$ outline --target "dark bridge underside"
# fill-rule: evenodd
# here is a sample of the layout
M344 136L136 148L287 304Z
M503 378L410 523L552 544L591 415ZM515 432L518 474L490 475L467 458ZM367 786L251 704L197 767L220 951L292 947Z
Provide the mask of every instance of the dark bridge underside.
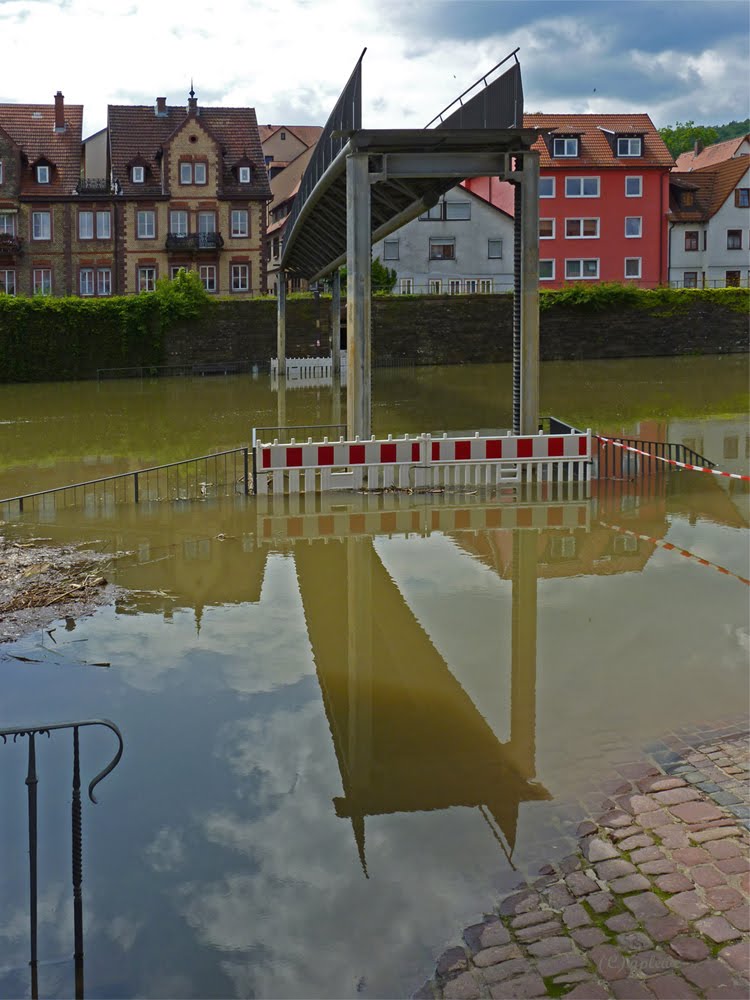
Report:
M468 177L499 175L510 169L509 156L529 148L537 138L538 131L526 129L446 129L360 130L348 133L348 141L320 179L294 219L287 237L281 266L283 270L310 279L322 276L341 264L346 256L347 234L346 160L350 154L367 153L374 179L371 185L372 242L376 242L402 226L436 203L441 195Z

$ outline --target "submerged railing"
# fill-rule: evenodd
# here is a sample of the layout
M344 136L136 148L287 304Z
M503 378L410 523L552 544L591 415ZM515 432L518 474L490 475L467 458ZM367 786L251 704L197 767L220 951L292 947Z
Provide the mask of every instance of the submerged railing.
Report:
M88 788L89 799L96 805L93 789L119 764L123 751L123 737L116 724L105 719L48 724L40 724L0 730L3 744L7 744L10 737L15 744L19 738L28 738L27 774L25 780L27 788L28 818L30 974L32 1000L38 1000L38 882L37 859L38 849L37 788L39 781L37 772L36 739L43 736L50 738L53 731L72 730L73 742L72 799L71 812L71 868L73 891L75 985L75 995L78 1000L84 996L83 903L82 898L83 856L79 730L85 727L102 726L111 730L116 736L118 744L115 754L108 764L90 781Z
M126 502L139 502L159 500L192 500L239 493L248 495L250 488L250 451L247 446L203 456L95 479L0 500L0 509L6 507L6 515L14 505L20 515L29 510L43 509L51 502L56 507L59 501L62 507L82 506L91 509Z

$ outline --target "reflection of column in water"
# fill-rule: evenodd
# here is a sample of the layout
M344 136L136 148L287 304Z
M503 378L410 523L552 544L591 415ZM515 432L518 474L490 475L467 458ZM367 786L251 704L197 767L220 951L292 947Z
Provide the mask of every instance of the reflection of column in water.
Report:
M372 630L372 564L374 553L371 538L350 537L346 540L347 552L347 581L348 667L347 681L348 695L348 721L347 760L353 801L366 802L371 783L372 757L373 639ZM364 848L364 816L352 813L352 823L362 866L367 876Z
M537 558L538 532L529 530L513 530L512 600L512 665L511 688L511 737L507 750L521 776L528 780L535 776L536 678L537 590Z
M338 371L334 368L332 379L332 403L331 424L341 424L341 380L340 367ZM331 429L331 436L337 439L341 433L341 428Z

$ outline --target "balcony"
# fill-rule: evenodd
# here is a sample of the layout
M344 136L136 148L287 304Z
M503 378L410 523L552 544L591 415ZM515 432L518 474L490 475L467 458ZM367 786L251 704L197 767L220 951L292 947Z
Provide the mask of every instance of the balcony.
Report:
M78 181L75 189L77 194L81 195L108 194L113 193L113 187L108 178L83 178Z
M220 249L224 244L221 234L217 232L180 235L174 234L167 235L165 245L167 250L188 252L201 251L212 251Z
M17 255L22 253L22 240L18 237L14 235L5 233L0 233L0 257L12 256Z

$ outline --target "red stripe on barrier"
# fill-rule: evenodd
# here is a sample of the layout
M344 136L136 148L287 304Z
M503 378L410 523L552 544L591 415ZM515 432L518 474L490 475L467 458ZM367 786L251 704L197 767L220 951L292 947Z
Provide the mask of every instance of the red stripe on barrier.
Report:
M396 462L397 458L397 448L395 443L388 443L386 444L381 444L380 449L380 462L385 463Z
M486 459L502 459L502 440L486 440Z
M456 441L454 452L456 460L469 460L471 457L471 442L467 441Z
M744 475L736 473L731 473L711 468L701 467L656 455L654 455L643 450L625 444L619 441L599 435L593 435L600 441L633 453L639 454L654 460L660 461L691 471L696 471L743 481L750 482L750 475Z
M270 448L262 448L262 469L269 469L271 465L271 455Z
M286 463L287 467L302 467L302 447L288 447L286 450Z
M533 458L533 440L529 438L520 438L517 442L517 456L519 459L524 458Z
M432 461L440 461L440 443L433 441L432 446L431 453Z
M420 446L418 442L413 442L412 445L411 450L412 462L420 462Z
M564 453L564 442L562 437L550 437L547 439L548 443L548 457L561 457Z
M355 465L364 464L365 460L365 446L361 444L357 445L349 445L349 465Z
M588 438L584 435L580 435L578 443L578 450L579 456L587 456L588 452Z
M334 463L334 448L331 446L318 446L318 465L323 466L332 466Z

